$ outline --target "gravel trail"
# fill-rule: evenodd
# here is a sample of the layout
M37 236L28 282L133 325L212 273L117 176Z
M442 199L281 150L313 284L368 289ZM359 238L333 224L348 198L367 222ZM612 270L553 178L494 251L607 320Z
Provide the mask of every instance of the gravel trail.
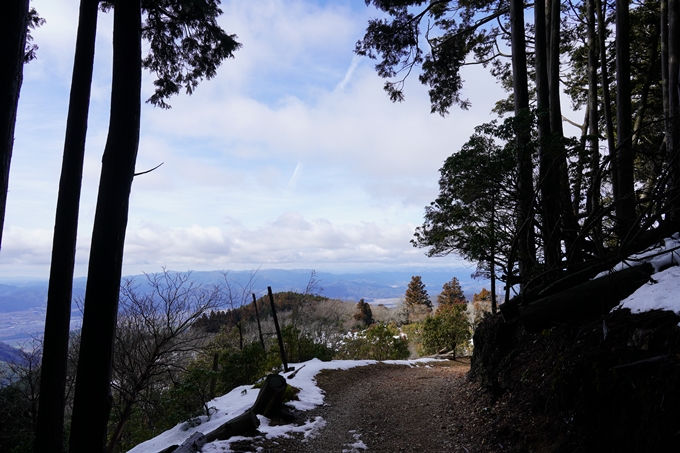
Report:
M469 370L469 362L447 361L414 366L378 364L344 370L322 371L317 377L317 383L326 394L323 406L310 411L298 413L295 421L300 424L322 417L326 424L312 436L305 438L301 435L294 435L289 438L259 439L232 446L236 451L328 453L383 452L473 452L463 430L469 409L456 402L456 396L466 389L465 373Z

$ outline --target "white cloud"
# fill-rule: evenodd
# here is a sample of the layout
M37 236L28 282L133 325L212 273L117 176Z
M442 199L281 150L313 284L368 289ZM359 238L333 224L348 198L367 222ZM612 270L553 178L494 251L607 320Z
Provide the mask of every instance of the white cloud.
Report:
M474 108L466 112L453 109L448 118L431 115L426 89L413 77L407 82L405 103L393 105L382 90L383 81L374 74L372 62L353 55L354 42L363 36L367 18L376 13L353 1L326 2L270 0L250 2L223 1L221 23L228 32L237 34L243 45L232 60L225 61L214 80L204 81L190 98L184 94L172 99L169 112L144 105L137 172L165 163L159 169L134 179L125 258L126 269L166 265L177 268L251 268L263 263L283 267L308 267L397 266L431 262L409 244L415 226L422 222L422 209L437 195L438 170L446 158L468 139L474 126L490 120L489 110L501 93L483 68L469 67L463 78ZM5 238L0 256L0 272L15 272L19 263L28 273L31 263L44 271L49 255L61 159L77 14L76 4L62 0L34 0L33 4L49 22L34 34L40 48L37 61L28 65L21 100L10 182ZM95 206L101 158L107 134L111 57L111 14L100 15L95 71L84 174L78 249L78 269L83 275ZM151 76L144 76L144 96L151 95Z

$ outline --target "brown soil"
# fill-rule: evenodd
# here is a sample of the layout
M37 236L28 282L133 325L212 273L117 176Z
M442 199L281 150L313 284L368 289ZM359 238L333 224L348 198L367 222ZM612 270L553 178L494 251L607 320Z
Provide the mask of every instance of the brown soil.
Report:
M234 451L281 452L464 452L468 453L513 452L549 453L614 452L680 452L680 318L669 312L652 312L642 315L619 312L600 319L561 326L531 335L517 323L504 323L500 317L486 319L475 335L475 352L471 372L468 360L438 362L414 367L380 364L341 371L323 371L317 377L318 386L326 393L324 405L311 411L295 413L295 419L286 422L300 425L319 416L328 424L307 440L299 433L287 438L264 439L261 435L232 445Z
M465 378L470 366L468 358L455 361L434 362L411 367L400 365L377 364L344 370L322 371L317 377L318 386L326 393L324 405L311 411L296 414L296 423L301 424L318 416L322 417L328 424L311 439L303 439L302 435L293 435L289 438L264 439L259 437L232 445L234 451L293 452L359 452L365 450L379 452L488 452L513 451L513 441L509 439L490 444L487 430L495 421L495 412L490 406L490 394Z

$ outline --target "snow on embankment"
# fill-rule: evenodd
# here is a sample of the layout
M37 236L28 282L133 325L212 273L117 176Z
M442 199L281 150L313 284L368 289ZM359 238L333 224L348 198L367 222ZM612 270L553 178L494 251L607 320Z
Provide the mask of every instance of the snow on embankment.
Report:
M613 268L612 271L622 270L633 263L637 264L647 262L653 266L655 272L650 282L642 286L612 310L629 309L633 314L653 310L668 310L680 315L680 233L664 240L664 245L655 247L637 255L633 255Z

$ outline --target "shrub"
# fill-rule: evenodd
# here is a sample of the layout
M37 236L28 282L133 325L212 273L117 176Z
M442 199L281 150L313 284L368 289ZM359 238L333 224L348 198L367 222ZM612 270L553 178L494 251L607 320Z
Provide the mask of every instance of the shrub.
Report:
M465 304L453 304L455 305L444 307L440 307L435 316L427 318L423 326L422 339L422 349L424 354L433 354L442 349L450 350L454 352L454 357L468 344L471 336L470 324L467 317Z
M389 324L379 323L371 326L364 331L350 333L341 344L337 353L337 358L348 359L360 359L389 360L404 359L409 358L408 339L402 337L398 329L395 324Z

